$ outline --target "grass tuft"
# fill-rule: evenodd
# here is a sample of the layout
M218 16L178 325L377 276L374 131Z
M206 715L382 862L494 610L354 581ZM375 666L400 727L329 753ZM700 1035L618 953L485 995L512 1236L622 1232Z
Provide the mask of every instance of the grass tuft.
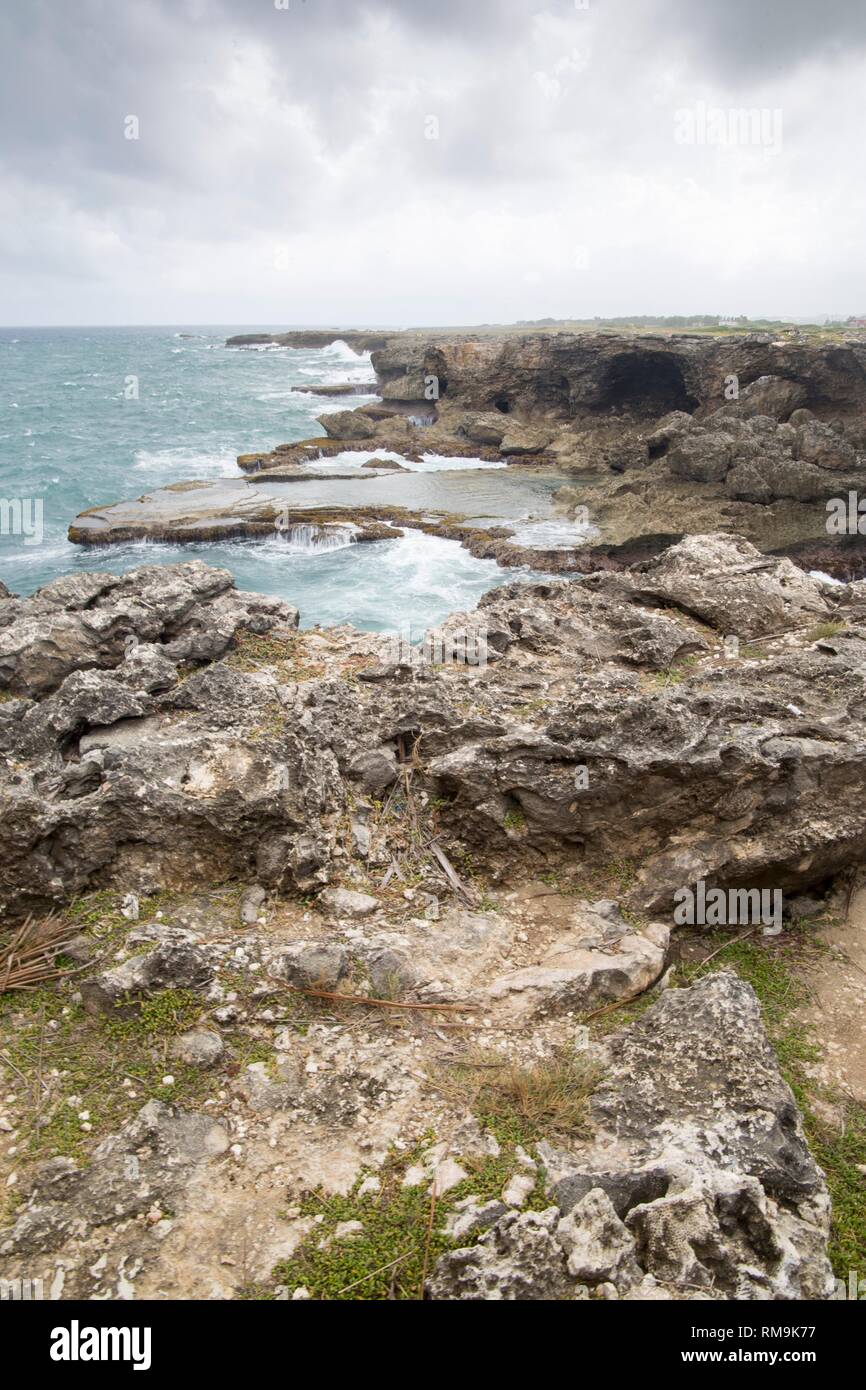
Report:
M528 1147L543 1137L574 1137L585 1133L588 1099L600 1079L598 1068L573 1050L561 1048L548 1059L529 1066L511 1062L495 1053L478 1052L469 1056L465 1063L453 1064L434 1080L440 1092L467 1104L483 1127L491 1132L500 1143Z
M820 640L832 638L837 635L845 629L846 623L839 621L829 621L817 625L808 632L806 638L807 642L816 642Z

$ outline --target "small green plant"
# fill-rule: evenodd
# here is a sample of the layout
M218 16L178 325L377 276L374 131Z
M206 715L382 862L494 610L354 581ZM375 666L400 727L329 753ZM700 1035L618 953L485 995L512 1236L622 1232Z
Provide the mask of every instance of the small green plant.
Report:
M866 1167L866 1108L859 1102L847 1099L844 1105L844 1119L841 1128L834 1128L822 1121L810 1110L805 1111L806 1131L814 1156L826 1174L833 1207L830 1254L836 1276L846 1281L850 1270L862 1271L866 1257L866 1204L864 1200L864 1171Z
M244 630L235 636L230 652L225 658L226 664L240 671L250 673L264 667L276 667L290 680L299 682L319 678L325 674L325 667L320 661L309 662L303 633L295 633L287 636L259 635Z
M195 1024L202 1012L202 1001L200 996L189 990L167 989L139 1002L136 1015L131 1021L106 1023L106 1031L126 1034L136 1030L150 1036L159 1037L171 1037L187 1030Z
M355 1301L416 1300L423 1296L425 1277L440 1256L456 1244L444 1229L448 1215L464 1197L472 1196L483 1202L500 1197L503 1187L518 1167L513 1146L505 1147L498 1156L462 1161L470 1176L440 1197L432 1196L429 1179L408 1186L403 1184L410 1168L423 1162L424 1150L435 1141L432 1135L414 1150L403 1154L392 1153L377 1174L378 1190L359 1193L367 1174L361 1174L347 1196L327 1194L320 1190L307 1194L301 1202L301 1214L316 1220L311 1233L293 1255L274 1269L273 1279L291 1290L303 1285L314 1299ZM523 1208L539 1210L551 1204L544 1191L544 1172L539 1164L535 1187ZM348 1222L357 1222L361 1228L340 1239L338 1228ZM479 1230L460 1239L460 1246L473 1245L483 1232Z
M63 1154L83 1159L100 1137L118 1128L152 1098L171 1099L195 1107L214 1094L222 1083L218 1068L207 1072L171 1057L170 1041L198 1021L204 1001L189 990L168 990L140 1003L133 1017L92 1016L71 999L73 986L67 982L16 997L16 1004L0 1008L0 1045L15 1069L19 1089L25 1086L20 1142L23 1158L38 1160ZM258 1058L262 1045L251 1037L241 1036L233 1043L234 1061L242 1065Z
M669 667L661 670L655 674L654 679L655 684L663 688L676 685L684 681L696 664L696 658L692 656L687 656L680 661Z

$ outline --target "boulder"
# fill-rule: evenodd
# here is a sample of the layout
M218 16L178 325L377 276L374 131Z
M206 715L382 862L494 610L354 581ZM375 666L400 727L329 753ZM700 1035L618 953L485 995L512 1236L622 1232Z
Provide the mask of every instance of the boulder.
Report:
M763 375L740 389L738 399L727 404L723 409L726 414L747 418L758 415L768 417L780 422L789 420L793 412L804 406L809 397L808 389L800 382L772 375Z
M349 970L349 956L345 948L335 943L322 943L314 941L295 942L276 953L271 962L271 973L299 988L316 988L334 990Z
M506 456L516 456L531 455L543 452L551 442L552 434L549 428L525 425L510 424L500 442L500 452Z
M808 464L813 464L819 469L830 472L850 472L856 467L857 457L854 449L844 436L829 425L814 419L799 425L794 451L797 458Z
M585 1195L556 1226L556 1239L566 1254L568 1274L577 1281L594 1285L611 1282L621 1291L642 1280L643 1272L638 1264L636 1239L620 1219L609 1198L601 1188L593 1188Z
M348 776L359 783L362 791L372 796L378 796L397 780L398 773L395 753L391 748L383 747L365 751L354 757L349 765Z
M513 971L494 980L488 991L492 1001L501 1001L509 1014L518 1017L578 1010L585 1011L615 1000L632 998L646 990L663 972L671 927L662 923L652 923L640 929L630 928L615 908L613 912L598 911L599 904L576 909L570 929L560 934L538 964Z
M322 425L330 438L351 441L361 441L373 438L376 433L376 424L367 415L354 410L344 410L322 414L317 421Z
M635 571L640 594L672 604L707 623L724 635L734 634L745 640L825 620L831 611L821 583L809 577L790 560L766 557L746 541L720 533L708 536L689 536Z
M213 977L213 969L203 949L186 943L162 945L146 954L134 956L115 968L81 982L80 987L85 1010L90 1013L104 1013L134 1016L139 1002L167 989L186 990L202 990Z
M427 1296L434 1300L503 1301L546 1301L574 1297L574 1286L568 1274L565 1251L555 1238L560 1215L554 1207L543 1212L507 1213L473 1247L458 1249L440 1257L426 1287Z
M667 462L672 473L677 477L696 482L717 482L725 479L732 463L733 451L733 441L730 435L698 429L685 433L674 442L667 454Z
M731 973L719 972L686 989L669 990L634 1023L610 1038L601 1050L602 1079L590 1100L589 1134L568 1153L540 1145L550 1194L558 1203L541 1212L501 1215L474 1246L440 1256L427 1287L431 1298L518 1299L601 1297L746 1300L829 1299L836 1288L827 1252L830 1208L824 1177L808 1151L797 1107L762 1027L760 1006L749 984Z
M267 899L267 891L260 885L252 885L244 891L241 898L239 915L241 923L248 926L254 925L258 920L262 909Z
M205 1029L194 1029L181 1035L172 1043L171 1052L172 1056L187 1065L205 1069L215 1066L224 1054L224 1045L222 1039L218 1033Z
M339 918L356 919L368 916L377 910L380 905L379 900L369 894L337 887L330 887L320 893L317 901L319 908L329 916Z
M461 425L461 432L473 443L486 446L499 447L508 429L508 419L497 411L492 412L466 412Z
M240 627L263 633L278 625L297 626L297 611L283 602L260 595L237 593L231 574L194 561L170 566L144 566L123 576L77 576L77 584L58 579L19 604L15 620L0 630L0 686L15 693L40 696L57 688L68 674L88 668L116 668L126 663L126 677L134 687L156 689L171 683L171 665L181 660L213 660L223 653ZM159 644L160 651L135 655L140 644Z

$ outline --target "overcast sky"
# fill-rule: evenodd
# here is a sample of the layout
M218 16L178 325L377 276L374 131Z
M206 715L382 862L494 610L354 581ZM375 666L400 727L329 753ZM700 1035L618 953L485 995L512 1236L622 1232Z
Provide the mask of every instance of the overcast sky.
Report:
M450 0L0 0L0 322L10 325L167 323L302 324L449 324L633 313L711 313L789 316L865 312L866 4L863 0L587 0ZM743 108L764 113L745 133L727 114Z

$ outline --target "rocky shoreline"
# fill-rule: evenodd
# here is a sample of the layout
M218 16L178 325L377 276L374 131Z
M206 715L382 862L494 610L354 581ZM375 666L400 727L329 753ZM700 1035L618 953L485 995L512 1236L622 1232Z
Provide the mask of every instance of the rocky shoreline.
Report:
M422 340L404 334L372 349L380 402L321 417L327 435L239 460L248 477L221 484L185 483L76 517L69 538L89 547L133 539L251 539L296 526L373 543L418 527L500 562L554 573L489 591L472 613L452 614L417 647L348 626L302 630L292 604L237 589L230 573L198 562L65 576L24 599L0 589L0 949L11 980L16 934L49 922L58 977L35 992L0 991L0 1254L4 1278L39 1277L56 1299L793 1300L834 1298L858 1248L849 1228L866 1164L866 1068L850 1026L866 1003L858 968L864 924L859 876L866 846L866 596L859 537L827 533L826 500L863 482L866 351L765 341L553 335ZM292 505L300 480L339 484L327 460L361 444L372 453L364 489L390 474L377 450L415 460L430 452L561 471L560 513L586 506L599 534L561 552L518 545L513 524L480 526L454 512L387 505ZM775 894L771 917L682 919L677 904L699 891L731 902ZM821 959L831 1000L815 1032L801 975ZM732 374L743 386L734 402L719 395Z
M0 745L7 773L0 796L0 892L7 921L52 908L68 915L73 973L34 1012L14 993L0 1020L4 1054L20 1065L39 1041L45 1092L34 1120L20 1075L7 1069L0 1123L22 1148L4 1163L13 1199L0 1239L5 1274L40 1271L58 1297L327 1297L380 1297L384 1254L401 1266L394 1296L442 1299L773 1299L833 1297L830 1199L748 983L724 968L681 978L673 904L682 883L731 889L768 884L785 892L787 932L810 894L829 910L864 855L866 601L861 584L832 585L721 533L689 538L624 572L497 589L472 614L452 616L420 655L349 627L299 633L297 612L281 601L237 592L228 573L195 563L58 579L31 598L0 597ZM89 1060L119 1047L126 1079ZM481 625L487 660L465 660Z
M564 476L556 507L563 518L586 518L596 532L566 557L547 555L535 568L582 572L651 554L697 531L721 531L746 537L763 552L793 556L846 580L862 576L866 559L862 535L828 533L828 505L866 487L866 344L813 345L756 334L718 339L696 336L561 335L422 337L418 335L356 335L351 345L372 351L377 401L318 417L326 434L238 457L239 468L260 488L316 475L316 463L359 449L419 462L425 455L480 459L509 467L554 469ZM84 512L70 526L69 539L84 544L164 537L164 497L149 496ZM205 494L185 497L183 525L170 531L174 539L261 534L268 509L245 504L222 531ZM332 336L321 332L267 337L291 346ZM363 525L377 517L347 509L345 520ZM269 335L242 335L229 343L253 346ZM527 563L506 544L500 563ZM424 526L424 514L405 509L406 524ZM468 546L477 554L484 541L473 538ZM380 468L398 466L385 456Z
M386 345L392 335L379 332L368 333L355 330L325 329L321 330L298 330L285 333L250 333L231 336L226 341L226 347L232 348L239 347L243 348L267 346L298 348L313 348L326 347L338 339L361 354Z

